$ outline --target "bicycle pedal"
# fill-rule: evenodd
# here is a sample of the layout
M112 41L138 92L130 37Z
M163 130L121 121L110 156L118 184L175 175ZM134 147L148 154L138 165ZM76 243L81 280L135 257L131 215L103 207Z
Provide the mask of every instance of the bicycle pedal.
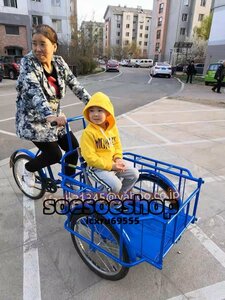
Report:
M57 190L57 186L54 180L50 178L42 178L42 182L46 191L50 193L55 193Z

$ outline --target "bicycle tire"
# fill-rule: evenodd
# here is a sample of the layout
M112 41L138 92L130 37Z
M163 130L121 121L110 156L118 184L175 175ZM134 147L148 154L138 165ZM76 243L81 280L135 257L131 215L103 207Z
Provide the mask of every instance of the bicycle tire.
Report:
M177 209L179 206L178 201L178 195L176 190L162 179L162 178L158 177L154 174L149 174L143 173L145 174L140 174L139 178L135 184L134 188L132 190L133 192L137 191L137 193L143 194L143 198L149 200L156 199L162 200L166 199L174 206L172 207ZM146 193L152 197L146 197ZM152 183L152 186L149 184Z
M31 160L31 156L24 154L19 154L14 158L12 167L14 180L19 188L23 193L25 195L31 199L36 200L42 198L45 193L45 189L43 183L40 179L41 179L41 175L40 172L35 172L35 176L36 178L35 183L35 187L27 188L23 179L23 172L25 163ZM19 172L19 166L21 166L21 172Z
M119 280L123 278L128 274L129 268L121 265L106 255L96 249L92 250L86 242L71 233L71 237L75 248L77 252L85 264L96 274L102 278L113 281ZM90 226L95 226L95 230L94 237L95 244L101 244L101 248L112 252L117 258L119 254L119 235L116 231L111 224L104 223L105 218L97 214L93 215L95 220L101 220L102 224L94 225L90 225L87 221L87 217L92 218L93 216L82 213L80 214L73 214L71 217L71 227L74 231L79 233L89 239L90 239L91 235L91 230ZM125 245L123 245L123 262L129 262L128 254ZM110 235L110 239L105 238L107 237L102 237L104 231L104 235Z

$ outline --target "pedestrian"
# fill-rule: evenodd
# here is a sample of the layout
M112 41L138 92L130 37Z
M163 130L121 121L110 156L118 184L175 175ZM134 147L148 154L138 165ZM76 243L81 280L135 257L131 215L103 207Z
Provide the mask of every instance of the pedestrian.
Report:
M33 187L35 183L35 179L34 172L40 170L45 167L60 162L62 156L61 149L68 152L69 148L65 129L66 117L62 112L60 106L61 100L65 95L67 85L79 99L85 104L89 101L90 95L81 85L61 56L54 55L57 49L58 41L56 32L48 25L41 24L34 28L32 34L32 51L21 59L20 72L16 88L18 93L16 104L17 108L16 115L16 133L20 138L32 141L41 152L38 156L26 163L23 176L25 187ZM70 155L65 162L77 165L77 155ZM78 142L74 134L70 131L72 143L72 147L75 148L79 146ZM65 171L68 176L74 174L74 169L67 166ZM54 120L57 124L57 126L50 125Z
M188 64L187 69L187 77L186 82L187 84L190 80L190 83L192 83L193 74L194 75L196 74L196 70L194 65L194 61L192 61Z
M213 92L216 92L217 89L217 93L221 93L220 88L221 90L222 83L225 76L225 60L218 68L215 74L214 79L218 80L217 81L217 82L212 89Z
M122 149L119 133L116 123L113 106L108 96L100 92L93 95L83 111L84 117L88 120L89 124L83 131L80 142L81 148L81 153L87 164L87 173L102 187L102 191L106 193L111 192L116 194L121 193L127 193L133 186L139 177L139 173L137 169L133 167L133 165L127 161L123 160Z

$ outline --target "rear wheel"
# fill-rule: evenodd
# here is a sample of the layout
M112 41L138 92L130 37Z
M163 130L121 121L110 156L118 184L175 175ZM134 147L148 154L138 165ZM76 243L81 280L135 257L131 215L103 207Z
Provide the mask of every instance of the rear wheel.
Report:
M162 201L165 199L172 204L174 208L178 208L178 194L176 190L160 178L153 174L140 174L139 178L136 183L132 190L133 194L140 194L143 200L144 199L149 200L158 199Z
M16 183L20 190L28 197L34 200L36 200L42 198L45 192L45 189L43 183L41 179L41 176L39 172L34 172L35 178L35 185L32 187L28 187L24 180L23 176L24 176L25 165L30 159L31 161L31 157L25 154L19 154L14 158L13 163L12 169L13 171L13 175Z
M12 70L10 70L9 73L9 78L13 80L16 79L16 76L14 71Z
M119 258L120 249L119 236L115 229L111 225L106 223L107 220L103 217L97 214L93 215L89 215L80 213L82 214L73 214L71 218L71 229L91 241L92 234L94 235L93 237L94 243L115 257ZM128 274L129 268L123 266L108 256L90 246L88 243L79 238L75 235L71 233L72 240L76 250L81 258L88 267L95 273L99 276L105 279L114 281L119 280L123 278ZM125 262L129 262L127 251L124 245L122 257L123 256L122 260ZM100 224L96 223L99 221ZM93 224L89 224L92 222Z

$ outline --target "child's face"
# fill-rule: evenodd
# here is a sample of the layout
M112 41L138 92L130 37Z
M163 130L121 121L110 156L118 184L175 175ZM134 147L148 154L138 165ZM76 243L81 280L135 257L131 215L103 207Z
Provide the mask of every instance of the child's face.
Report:
M89 118L91 122L97 125L103 125L106 120L106 118L108 114L108 112L102 108L97 106L93 106L88 109L89 114Z

